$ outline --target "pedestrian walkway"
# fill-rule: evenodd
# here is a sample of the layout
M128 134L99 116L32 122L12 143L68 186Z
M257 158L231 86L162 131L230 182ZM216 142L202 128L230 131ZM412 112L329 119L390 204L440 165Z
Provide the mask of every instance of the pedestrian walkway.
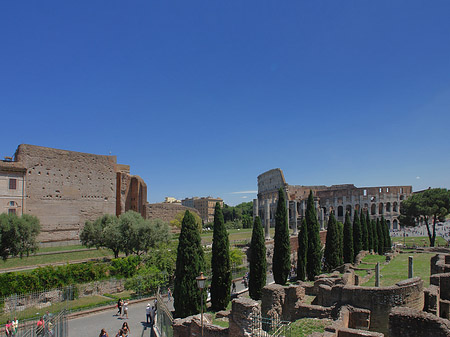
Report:
M105 328L110 337L114 337L118 331L122 326L123 322L127 321L131 331L130 336L150 336L150 325L146 323L146 310L147 303L153 304L154 298L150 298L145 301L131 304L130 303L128 313L129 319L124 319L116 315L117 313L117 308L112 308L91 314L72 319L69 320L69 336L89 336L97 337L99 334L101 329ZM236 279L236 293L240 294L245 293L248 289L244 287L244 282L240 279ZM169 302L165 292L163 295L165 302L169 309L173 311L173 298ZM267 274L267 284L273 283L273 278L271 274Z

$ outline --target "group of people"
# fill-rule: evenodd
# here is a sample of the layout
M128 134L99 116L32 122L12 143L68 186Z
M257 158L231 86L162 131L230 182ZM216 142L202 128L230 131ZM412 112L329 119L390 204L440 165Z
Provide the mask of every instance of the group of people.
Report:
M5 326L5 333L7 337L11 337L16 335L18 328L18 324L19 324L17 319L15 316L14 320L8 320Z
M130 329L128 323L126 322L125 321L122 325L121 330L120 328L115 336L116 337L128 337L130 333ZM109 336L105 329L102 329L100 333L99 337L109 337Z
M43 317L42 315L36 325L36 335L38 336L42 336L49 337L53 336L53 324L51 318L52 318L52 314L48 311L47 312Z
M119 299L117 305L118 311L116 316L120 316L120 318L126 317L127 320L128 318L128 302L127 300L123 301L122 299Z

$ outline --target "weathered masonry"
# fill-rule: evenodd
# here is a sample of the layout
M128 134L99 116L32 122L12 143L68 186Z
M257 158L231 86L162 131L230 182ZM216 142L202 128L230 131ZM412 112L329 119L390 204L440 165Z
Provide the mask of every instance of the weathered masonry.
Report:
M287 194L287 205L289 212L289 222L295 233L297 226L305 216L307 199L311 189L314 194L314 199L319 221L323 230L329 216L333 211L338 221L344 222L346 211L350 212L352 219L355 210L368 210L370 217L374 218L384 216L390 229L399 229L398 217L400 213L400 202L408 197L412 192L412 186L357 187L352 184L326 186L322 185L316 186L309 186L289 185L285 180L282 170L278 168L265 172L258 176L258 192L257 199L254 199L254 214L258 214L266 228L274 225L274 219L278 197L278 190L281 186Z
M15 213L19 215L25 213L37 216L41 223L41 234L38 239L44 244L78 241L80 231L87 220L94 220L104 214L112 214L119 215L128 210L134 210L146 217L147 187L145 183L140 177L130 175L130 166L117 164L116 156L99 155L69 151L22 144L17 148L13 159L0 162L0 193L2 205L0 212ZM15 183L10 182L16 180L15 189L11 189Z

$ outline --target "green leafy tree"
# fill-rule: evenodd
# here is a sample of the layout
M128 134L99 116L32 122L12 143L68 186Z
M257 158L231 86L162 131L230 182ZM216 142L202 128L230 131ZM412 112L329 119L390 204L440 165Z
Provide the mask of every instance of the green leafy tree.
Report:
M344 243L343 251L344 263L353 263L355 255L354 256L353 234L353 229L351 221L349 212L346 212L345 220L344 225L344 232L343 245Z
M362 232L361 227L360 218L357 211L355 210L354 214L353 223L353 238L354 252L354 256L356 257L362 249Z
M362 209L360 211L360 219L361 229L362 249L365 250L369 250L368 235L368 229L365 216Z
M201 298L202 294L197 285L196 279L205 268L204 254L201 244L200 234L195 219L187 209L183 218L177 253L174 287L174 301L175 317L185 317L199 313L201 308ZM204 296L204 303L207 303ZM205 297L206 292L202 292Z
M373 233L372 222L370 219L368 211L366 209L366 216L365 214L366 220L367 229L368 237L368 251L373 250L373 245L374 247L373 240Z
M21 259L24 255L28 256L38 250L38 246L37 237L40 232L40 225L37 217L25 214L20 217L14 214L4 214L0 214L0 255L5 262L10 257L14 257L19 256Z
M308 233L308 242L307 265L307 275L309 280L312 281L315 279L315 276L319 275L321 271L322 245L320 239L320 228L317 217L316 210L314 202L314 197L311 189L307 202L307 206L305 218L306 218Z
M307 254L308 250L308 231L306 219L304 217L298 236L298 240L297 263L297 279L301 281L305 281L306 279Z
M338 267L340 262L340 256L339 258L340 248L340 238L339 229L335 218L333 212L329 218L328 223L325 248L324 255L324 266L326 271L330 271Z
M379 255L383 255L384 253L385 242L384 241L385 236L382 227L382 225L379 218L377 218L376 221L377 234L378 242L378 248L377 250Z
M182 221L186 212L182 211L177 213L174 219L169 222L170 226L176 227L177 228L181 228ZM202 220L198 214L196 212L192 211L191 214L193 216L198 227L200 232L202 231Z
M284 190L281 187L278 192L278 198L277 207L275 215L275 225L274 248L272 267L275 283L285 285L289 275L291 263L290 262L290 242L287 210L286 205L286 199Z
M228 234L225 228L223 214L219 202L217 202L215 206L213 235L212 254L211 266L212 270L211 291L211 307L213 311L225 310L230 300L231 274L231 269Z
M401 202L400 209L401 214L399 218L401 226L416 226L422 220L425 224L431 247L435 247L436 233L436 223L444 220L446 215L450 214L450 191L443 188L432 188L419 193L414 193L405 200Z
M249 294L252 299L256 300L260 300L262 295L262 290L266 283L267 272L266 249L265 244L264 231L259 216L256 216L255 219L252 233L251 244L250 272L249 275Z

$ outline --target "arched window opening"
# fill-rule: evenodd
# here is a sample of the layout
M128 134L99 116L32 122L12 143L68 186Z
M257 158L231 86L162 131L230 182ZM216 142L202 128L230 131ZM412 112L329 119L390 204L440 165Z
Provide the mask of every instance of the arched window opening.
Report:
M386 212L391 212L391 203L389 202L387 203L386 204Z
M396 230L398 229L398 223L397 219L394 219L393 222L393 229Z
M372 204L371 207L371 215L375 215L376 213L376 204Z
M383 207L383 203L380 203L379 206L379 213L380 215L383 214L383 209L384 211Z
M352 206L351 205L347 205L346 208L346 212L349 212L349 214L352 214Z
M395 202L393 204L393 212L398 212L398 204L399 203Z
M338 212L337 216L340 217L344 216L343 215L343 206L338 206Z

